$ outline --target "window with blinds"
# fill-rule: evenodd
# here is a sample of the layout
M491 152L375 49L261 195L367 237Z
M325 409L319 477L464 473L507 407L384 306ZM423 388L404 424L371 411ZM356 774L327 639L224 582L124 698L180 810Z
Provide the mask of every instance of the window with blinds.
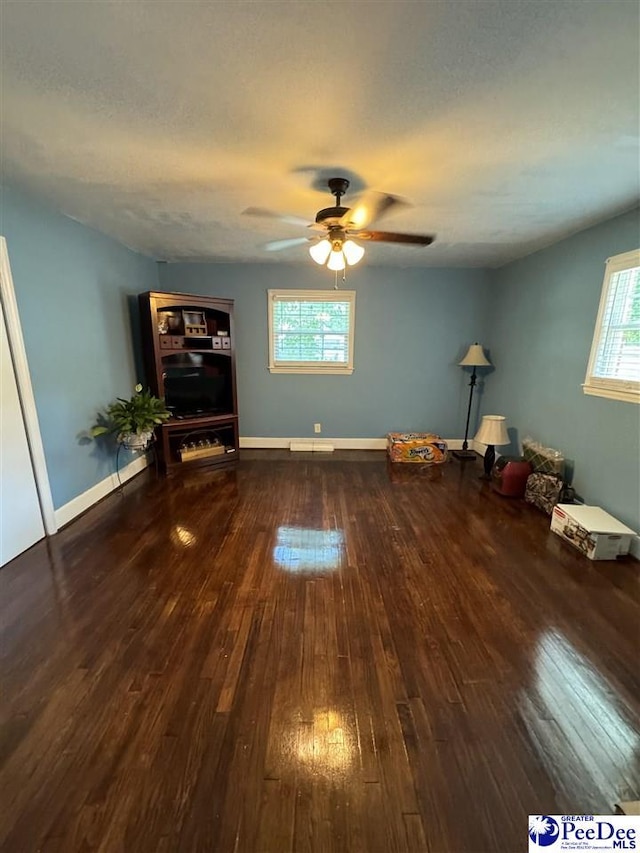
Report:
M640 403L640 249L610 258L607 262L600 304L585 383L583 387L585 393L615 399Z
M275 373L312 373L351 374L353 370L353 356L355 313L355 291L312 291L268 290L269 316L269 370Z

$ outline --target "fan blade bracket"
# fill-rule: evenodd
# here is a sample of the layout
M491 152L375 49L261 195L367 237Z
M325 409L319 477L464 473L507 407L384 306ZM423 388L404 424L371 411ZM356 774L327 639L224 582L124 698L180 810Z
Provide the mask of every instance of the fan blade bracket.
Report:
M365 230L361 231L349 232L349 236L360 240L376 242L384 242L423 246L427 246L433 243L435 239L435 235L424 235Z

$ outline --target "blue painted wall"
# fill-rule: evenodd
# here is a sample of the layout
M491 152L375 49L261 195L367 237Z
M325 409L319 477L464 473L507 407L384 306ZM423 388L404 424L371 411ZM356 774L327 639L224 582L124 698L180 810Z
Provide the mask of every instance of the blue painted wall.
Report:
M528 434L545 444L563 450L574 470L574 486L588 503L600 506L636 530L640 529L640 407L635 404L584 395L582 391L602 286L606 258L637 248L640 243L639 211L633 211L573 236L496 272L493 300L496 307L490 330L491 351L500 367L495 374L495 381L488 385L483 411L504 414L520 440Z
M604 223L497 271L379 268L364 264L350 271L346 288L357 290L355 372L351 377L272 375L267 370L267 288L330 289L332 277L312 266L181 264L160 266L91 229L51 211L22 193L6 188L0 209L0 231L7 241L55 506L60 507L112 472L114 457L100 453L95 444L82 445L77 437L92 424L97 410L119 395L128 395L142 375L135 340L139 333L135 294L156 288L229 297L235 299L241 436L312 437L314 421L323 423L322 437L380 437L390 430L432 430L453 438L462 436L468 396L467 376L457 365L470 342L481 340L497 368L480 385L470 431L474 435L479 412L505 413L518 441L527 434L563 450L574 467L574 485L588 502L599 504L634 528L640 525L640 407L583 395L582 388L607 256L637 248L640 241L637 211Z
M0 232L6 239L55 508L60 507L113 472L113 455L101 453L96 444L80 445L77 436L92 425L97 411L118 396L131 395L139 372L134 355L132 329L138 330L138 317L132 316L128 295L157 287L157 263L135 253L107 237L60 214L49 211L40 203L15 190L3 188L0 210Z
M267 289L333 289L334 278L327 271L305 263L296 266L203 264L159 264L159 282L162 290L213 295L235 299L240 435L256 437L312 437L314 422L322 423L322 437L381 437L391 430L431 430L449 438L462 436L468 396L467 379L457 364L471 342L485 339L487 324L488 275L484 270L452 269L388 269L363 265L349 271L344 289L356 290L355 369L351 376L333 376L270 374L268 368Z

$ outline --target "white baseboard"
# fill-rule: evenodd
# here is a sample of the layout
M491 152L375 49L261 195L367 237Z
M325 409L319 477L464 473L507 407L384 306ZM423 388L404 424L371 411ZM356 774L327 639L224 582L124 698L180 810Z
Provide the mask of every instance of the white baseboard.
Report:
M240 437L239 442L240 449L288 449L290 444L293 439L289 438L271 437Z
M78 516L119 487L118 476L114 473L54 511L55 519L58 529L66 525ZM120 470L120 482L124 483L146 468L149 464L149 457L145 454L137 457Z
M380 450L386 450L386 438L331 438L327 440L308 438L286 437L240 437L240 449L292 449L292 444L297 450L303 447L313 450L313 444L329 443L335 449Z
M373 450L386 450L387 443L385 438L331 438L330 440L335 449Z
M323 440L308 438L284 437L240 437L240 449L291 449L291 445L303 445L328 443L336 450L344 449L363 450L386 450L387 444L386 437L374 438L332 438ZM462 439L446 439L448 446L450 450L462 449ZM304 449L315 450L311 446ZM474 442L468 442L473 448Z

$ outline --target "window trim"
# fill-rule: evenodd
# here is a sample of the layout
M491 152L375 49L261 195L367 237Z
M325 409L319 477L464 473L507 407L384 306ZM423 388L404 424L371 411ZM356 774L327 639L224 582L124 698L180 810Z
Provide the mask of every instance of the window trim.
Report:
M592 374L596 362L600 341L603 331L603 320L612 279L614 274L640 265L640 249L637 249L608 258L605 265L605 270L598 312L594 330L585 380L582 386L584 394L627 402L640 403L640 381L597 377Z
M354 368L355 306L356 292L344 290L299 290L271 289L267 291L268 297L268 368L271 373L278 374L313 374L336 375L352 375ZM292 362L285 365L279 364L275 361L274 338L273 304L280 299L292 301L323 302L346 302L350 303L349 322L349 339L348 360L346 364L340 364L333 362Z

